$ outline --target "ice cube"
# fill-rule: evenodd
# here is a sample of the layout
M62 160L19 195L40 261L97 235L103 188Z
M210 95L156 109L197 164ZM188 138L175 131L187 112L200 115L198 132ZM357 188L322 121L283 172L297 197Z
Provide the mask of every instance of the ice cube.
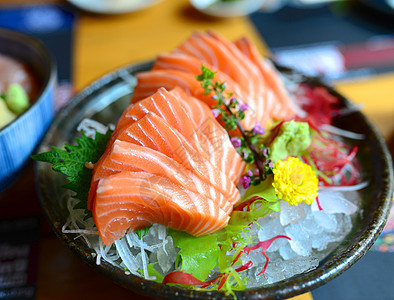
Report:
M280 223L279 217L274 219L268 218L265 221L263 217L263 221L260 223L263 229L259 229L258 234L258 240L260 241L264 241L274 237L278 235L285 235L285 232L283 227ZM272 252L276 251L280 248L288 243L287 240L288 239L280 238L274 241L268 249L267 252Z
M358 208L357 206L345 198L342 192L327 190L328 189L319 191L319 201L320 205L324 212L332 214L337 213L344 213L350 215L356 212ZM316 201L312 203L312 211L319 211Z
M298 254L302 256L306 256L310 255L312 247L312 242L309 235L301 224L296 224L294 223L289 225L285 228L285 232L287 236L291 238L290 243L292 250Z
M280 205L281 209L280 214L280 223L284 226L288 225L288 224L296 222L305 217L306 213L307 208L308 210L307 204L301 202L298 206L290 205L286 202L281 200Z
M336 232L337 230L337 223L336 216L332 214L327 213L323 210L324 211L317 211L313 212L313 216L315 220L315 221L323 231L330 232Z
M281 256L284 260L295 259L293 258L297 257L297 253L293 251L290 245L290 243L288 243L288 244L284 246L279 249L279 252Z
M159 249L157 252L157 257L158 263L161 269L164 273L166 273L173 267L177 253L173 245L173 241L171 237L167 236L166 240L165 249L162 248L164 247L159 247Z

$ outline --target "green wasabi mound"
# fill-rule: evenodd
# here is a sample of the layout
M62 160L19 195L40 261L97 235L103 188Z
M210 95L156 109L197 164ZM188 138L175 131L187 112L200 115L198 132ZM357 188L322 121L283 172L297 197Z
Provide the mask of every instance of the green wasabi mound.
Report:
M9 109L5 101L1 98L0 99L0 129L2 128L13 121L17 116L12 112Z
M282 160L289 156L296 156L301 155L310 144L311 143L310 132L308 123L304 122L288 121L290 122L284 122L280 127L278 135L275 137L270 146L270 158L275 164L278 160Z
M24 89L23 89L21 85L17 84L11 84L8 88L5 94L5 97L6 103L10 111L17 115L19 115L25 111L29 106L30 105L28 96Z

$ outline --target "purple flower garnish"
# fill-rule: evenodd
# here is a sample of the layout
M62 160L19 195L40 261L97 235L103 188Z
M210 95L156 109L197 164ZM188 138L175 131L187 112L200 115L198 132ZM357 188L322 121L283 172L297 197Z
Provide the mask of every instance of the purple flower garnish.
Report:
M212 113L215 118L217 118L219 116L219 112L221 112L217 109L214 109L210 111L212 112Z
M269 168L273 168L274 166L275 165L271 162L268 164Z
M239 109L241 112L245 112L244 111L248 110L249 107L247 103L242 103L239 105Z
M237 99L234 97L233 96L230 100L230 103L235 103Z
M241 141L237 138L232 137L230 140L232 144L234 147L235 148L239 148L241 145Z
M263 134L265 133L265 129L262 127L260 123L256 122L254 127L253 129L253 133L256 134Z
M263 155L263 156L267 157L268 155L268 148L264 148L262 153Z
M213 100L217 100L218 98L218 96L216 95L212 95L211 99Z
M251 170L247 170L247 174L249 177L253 176L253 172Z
M251 181L250 177L246 176L242 176L240 179L240 184L244 187L242 188L247 189L249 186Z
M249 154L244 151L242 153L242 155L243 159L247 159L248 155Z

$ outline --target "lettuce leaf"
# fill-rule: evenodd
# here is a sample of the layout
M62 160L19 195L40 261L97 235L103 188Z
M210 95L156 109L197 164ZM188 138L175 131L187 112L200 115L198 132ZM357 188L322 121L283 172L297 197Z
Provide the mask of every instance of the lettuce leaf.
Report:
M206 279L211 270L215 268L218 264L218 259L220 250L216 233L200 237L195 237L185 232L173 230L169 230L168 235L172 236L174 247L181 249L178 254L182 259L181 270L192 275L196 278L202 281Z

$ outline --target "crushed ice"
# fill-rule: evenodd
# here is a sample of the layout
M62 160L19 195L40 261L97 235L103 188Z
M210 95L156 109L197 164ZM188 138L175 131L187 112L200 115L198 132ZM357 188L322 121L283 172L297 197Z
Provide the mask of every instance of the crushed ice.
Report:
M261 227L255 224L251 225L251 234L262 242L278 235L288 235L292 240L278 239L274 241L266 253L270 260L264 276L255 276L261 272L266 261L264 256L259 252L252 251L242 257L244 263L250 260L254 263L252 268L244 272L248 279L247 287L250 288L274 283L301 273L315 269L323 258L350 232L352 225L352 217L359 211L360 203L360 194L352 188L336 189L319 189L319 202L323 210L319 210L316 201L310 205L301 202L298 206L291 206L284 201L280 203L281 211L273 213L257 220ZM110 246L106 246L102 241L96 229L92 218L86 218L84 210L74 208L78 201L70 197L69 192L65 191L64 197L68 199L67 205L70 215L62 229L64 233L80 234L76 238L82 237L88 246L95 252L91 254L98 264L105 262L124 270L126 274L132 274L153 280L154 276L149 275L148 268L149 263L156 263L154 267L158 272L165 274L173 271L176 257L179 249L174 248L171 236L167 236L166 226L154 223L146 234L140 238L135 232L130 232ZM77 131L84 130L86 135L94 137L96 131L106 133L107 127L97 122L86 119L80 125ZM367 183L363 182L356 187L358 189L363 188Z
M263 241L278 235L288 235L292 240L282 239L276 239L266 253L270 260L264 276L256 276L262 269L266 261L264 256L259 251L251 251L248 255L244 254L242 258L244 263L250 260L254 263L252 268L244 272L248 278L248 288L270 284L316 268L321 260L350 232L352 224L351 218L358 210L360 198L357 192L341 192L322 189L319 193L320 204L323 210L319 210L315 202L311 206L301 202L298 206L291 206L284 201L280 203L281 211L273 213L257 220L261 228L256 224L251 225L251 234L259 240ZM154 267L159 273L166 274L174 270L175 260L179 249L174 248L171 236L167 236L165 226L155 223L144 236L140 237L134 232L130 232L110 246L105 246L98 234L91 218L86 219L82 210L73 208L77 201L70 196L68 206L70 216L62 231L68 233L77 233L95 251L94 255L97 265L105 262L122 269L127 274L132 274L152 280L156 278L149 274L148 267L149 263L156 263Z

